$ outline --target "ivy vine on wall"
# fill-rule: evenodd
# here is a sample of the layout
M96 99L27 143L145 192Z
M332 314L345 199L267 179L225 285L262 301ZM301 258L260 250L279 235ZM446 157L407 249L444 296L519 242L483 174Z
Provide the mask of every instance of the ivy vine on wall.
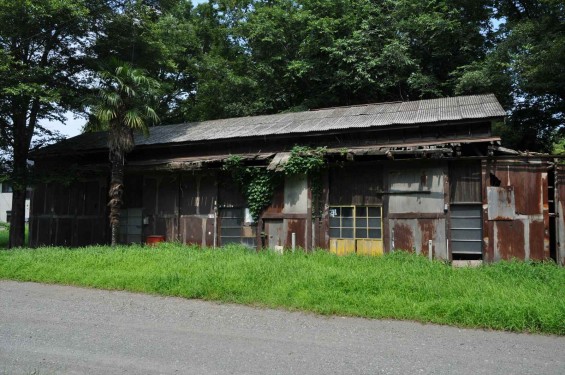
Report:
M232 155L225 162L223 169L230 172L233 178L239 185L243 194L246 199L250 213L255 221L258 219L262 211L270 205L273 195L275 189L278 184L279 177L276 172L267 169L263 167L251 166L245 166L241 157Z
M321 214L320 199L321 201L322 187L321 176L326 164L325 155L327 151L325 147L312 148L305 146L294 146L291 150L289 159L282 168L282 173L270 170L262 166L246 166L240 156L234 155L230 156L225 162L223 170L230 172L233 179L239 185L248 205L250 213L254 220L258 220L261 213L265 209L271 204L274 192L276 188L282 181L283 176L305 175L309 177L312 192L313 208L313 215L317 216Z
M322 176L322 172L326 166L325 156L328 148L324 147L311 148L306 146L294 146L291 150L291 156L283 168L284 173L288 176L302 174L307 175L310 181L310 186L312 194L312 217L321 217L323 210L321 202L323 189Z

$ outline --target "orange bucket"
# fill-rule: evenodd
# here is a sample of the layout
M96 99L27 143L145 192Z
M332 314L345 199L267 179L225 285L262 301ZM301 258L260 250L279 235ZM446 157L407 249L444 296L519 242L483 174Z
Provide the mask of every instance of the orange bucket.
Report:
M157 244L165 241L165 236L161 235L150 235L146 237L146 244L151 246L155 246Z

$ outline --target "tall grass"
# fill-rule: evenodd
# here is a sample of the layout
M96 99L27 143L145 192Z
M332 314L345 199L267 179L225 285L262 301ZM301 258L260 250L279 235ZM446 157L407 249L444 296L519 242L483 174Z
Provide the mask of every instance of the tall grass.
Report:
M0 251L1 249L5 249L8 247L9 239L9 225L6 223L1 223L0 221ZM25 230L25 244L28 244L29 228L27 224L26 223Z
M172 244L163 244L155 248L134 246L117 248L93 247L78 249L48 248L0 252L0 278L17 280L56 283L240 303L251 305L309 311L321 314L332 314L379 318L405 319L469 327L477 327L522 332L538 332L565 335L565 269L549 263L502 262L477 268L455 269L441 262L429 262L425 257L399 252L376 258L354 256L338 257L323 251L307 254L301 252L279 255L270 252L254 253L239 247L227 247L220 250L201 249Z
M9 227L0 227L0 249L4 249L7 248L9 240Z

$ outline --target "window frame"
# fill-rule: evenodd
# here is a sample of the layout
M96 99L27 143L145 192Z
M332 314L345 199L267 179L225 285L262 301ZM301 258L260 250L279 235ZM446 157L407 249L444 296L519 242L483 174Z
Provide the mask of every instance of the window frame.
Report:
M329 207L329 234L331 239L363 240L383 240L383 214L382 205L336 205ZM350 208L352 211L352 216L342 216L343 208ZM377 208L379 216L369 216L369 208ZM352 237L343 237L343 230L344 228L352 230ZM350 219L352 220L352 226L343 227L343 218ZM369 236L371 230L377 230L380 235L374 238ZM370 226L370 219L378 219L378 227ZM339 226L333 226L332 221L335 217L339 217ZM357 233L358 229L367 231L366 232L365 236L358 236ZM365 219L365 226L358 226L358 219ZM339 229L339 237L332 236L332 230ZM359 209L365 209L365 215L358 215L357 213ZM338 215L332 216L331 209L338 209Z

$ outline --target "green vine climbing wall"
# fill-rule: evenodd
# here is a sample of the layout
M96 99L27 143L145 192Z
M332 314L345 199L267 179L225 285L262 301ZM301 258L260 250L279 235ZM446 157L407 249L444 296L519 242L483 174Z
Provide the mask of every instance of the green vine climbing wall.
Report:
M321 178L323 170L326 164L325 159L326 147L319 147L314 149L306 146L296 146L291 149L291 154L288 160L284 165L281 172L276 172L260 166L245 166L241 157L233 155L228 158L223 166L223 170L230 172L234 181L238 183L247 202L251 214L254 220L258 219L262 211L271 204L275 188L283 181L282 176L307 175L310 181L312 191L313 209L313 215L318 217L321 213L320 201L323 188Z

